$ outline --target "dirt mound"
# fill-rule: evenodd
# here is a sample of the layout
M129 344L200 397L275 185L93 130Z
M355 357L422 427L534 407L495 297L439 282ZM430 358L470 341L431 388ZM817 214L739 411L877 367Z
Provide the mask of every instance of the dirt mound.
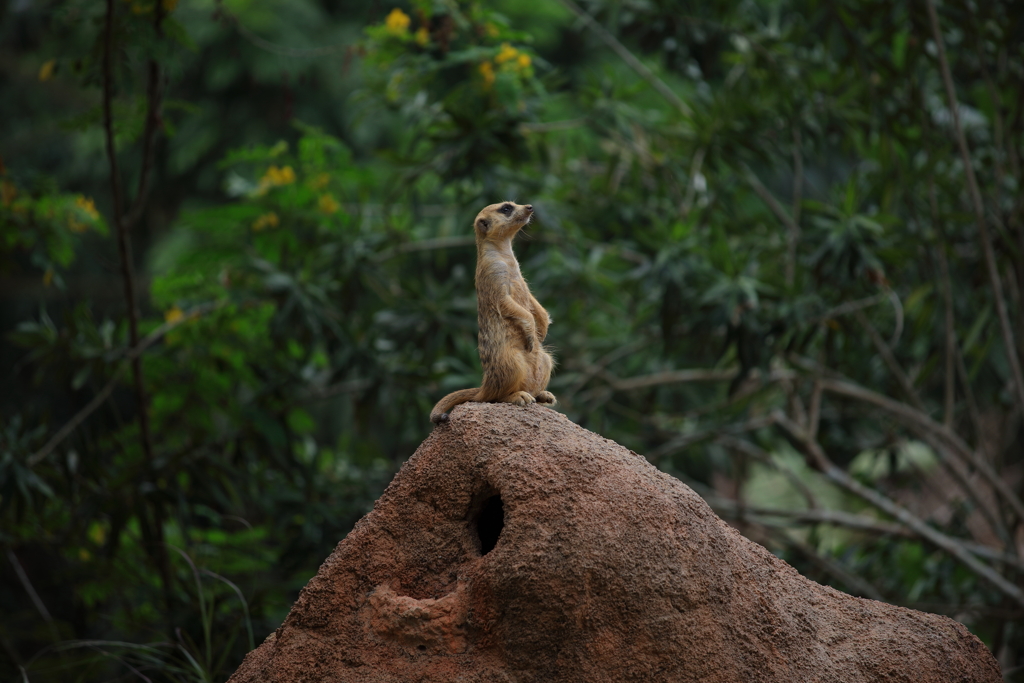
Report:
M282 626L246 658L229 683L278 681L385 682L598 682L651 681L754 682L997 682L1002 680L995 660L979 640L954 620L858 598L812 582L716 517L706 503L686 485L651 466L644 458L538 405L466 404L453 410L450 422L437 427L393 480L374 508L337 547L303 591Z

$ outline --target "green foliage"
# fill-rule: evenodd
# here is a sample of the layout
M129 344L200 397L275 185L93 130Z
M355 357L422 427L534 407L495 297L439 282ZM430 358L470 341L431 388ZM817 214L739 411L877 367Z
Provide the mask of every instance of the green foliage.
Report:
M371 87L383 92L385 104L400 111L408 125L395 148L400 160L409 167L409 180L429 170L448 183L465 178L478 179L483 170L498 162L514 166L530 155L521 124L534 119L546 92L536 74L536 56L528 49L511 44L529 40L528 34L511 30L506 19L478 2L440 3L424 0L415 5L416 22L399 8L392 9L382 24L366 28L367 63L379 67L370 78Z
M0 207L0 232L4 239L0 256L18 253L27 256L32 265L43 271L42 282L64 288L62 273L75 259L82 234L91 231L107 236L107 229L91 198L56 193L49 183L37 183L37 187L26 190L6 177L1 177L0 184L2 203ZM12 265L0 260L0 269L8 270Z
M589 3L587 10L651 70L643 77L558 3L417 2L401 7L359 6L342 16L317 3L176 3L115 2L112 122L127 203L142 197L133 236L142 291L138 347L125 311L103 130L104 9L95 3L59 2L46 22L34 9L10 15L36 42L5 50L25 101L0 97L0 110L34 146L1 132L0 278L32 285L3 318L11 393L0 406L0 537L11 567L0 570L2 677L87 681L137 670L164 680L222 680L283 617L300 588L429 431L428 410L446 391L478 384L471 220L481 206L509 197L534 204L539 218L516 247L532 290L554 318L549 337L560 363L551 387L570 418L634 449L693 485L724 515L815 579L894 602L955 615L986 640L1008 668L1019 665L1021 606L957 560L821 473L806 434L843 473L918 515L1019 588L1019 470L1024 434L1008 358L1024 356L1024 206L1020 197L1022 18L1011 3L945 3L939 12L965 130L992 233L1016 348L1004 344L925 6L900 2ZM152 63L160 67L164 85L149 192L142 192ZM958 462L956 438L1008 483L1010 496ZM131 361L138 355L147 401L139 403ZM153 436L148 457L140 416Z

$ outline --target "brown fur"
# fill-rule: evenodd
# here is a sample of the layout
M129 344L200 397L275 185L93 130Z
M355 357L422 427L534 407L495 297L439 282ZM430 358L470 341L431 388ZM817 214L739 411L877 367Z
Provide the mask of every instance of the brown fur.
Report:
M536 402L554 404L555 396L546 390L553 366L553 358L542 345L550 323L548 314L532 295L524 279L512 250L512 241L521 228L531 221L533 206L503 202L485 207L474 220L478 258L476 273L476 285L478 304L479 350L483 372L482 387L456 391L442 398L431 411L431 420L436 423L446 421L450 410L457 405L470 401L487 402L505 402L523 405Z

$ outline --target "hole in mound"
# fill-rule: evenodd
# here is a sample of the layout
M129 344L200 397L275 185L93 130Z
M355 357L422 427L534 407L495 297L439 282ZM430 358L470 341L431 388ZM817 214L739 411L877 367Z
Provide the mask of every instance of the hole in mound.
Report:
M504 508L500 495L494 495L484 501L479 514L476 525L481 551L481 555L485 555L495 548L504 526Z

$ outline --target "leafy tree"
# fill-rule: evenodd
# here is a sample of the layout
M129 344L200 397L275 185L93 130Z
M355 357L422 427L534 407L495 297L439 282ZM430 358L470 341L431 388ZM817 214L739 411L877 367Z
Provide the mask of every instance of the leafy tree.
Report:
M11 118L64 164L3 135L2 256L7 282L41 282L5 315L10 386L0 444L0 515L7 558L0 599L15 607L0 623L8 673L41 680L159 671L166 678L222 679L283 616L296 592L429 430L426 414L438 396L477 380L471 220L481 205L505 198L529 199L541 218L517 248L533 291L555 318L550 337L561 363L551 387L570 418L638 451L697 488L722 515L814 578L860 595L954 615L990 644L1011 680L1021 651L1024 412L1024 225L1020 195L1022 16L1011 3L906 2L576 3L570 0L502 4L417 2L338 13L314 4L107 3L105 7L65 0L51 16L9 8L11 81L29 93ZM69 102L62 131L25 118L57 82ZM89 276L116 270L120 301L88 292Z

